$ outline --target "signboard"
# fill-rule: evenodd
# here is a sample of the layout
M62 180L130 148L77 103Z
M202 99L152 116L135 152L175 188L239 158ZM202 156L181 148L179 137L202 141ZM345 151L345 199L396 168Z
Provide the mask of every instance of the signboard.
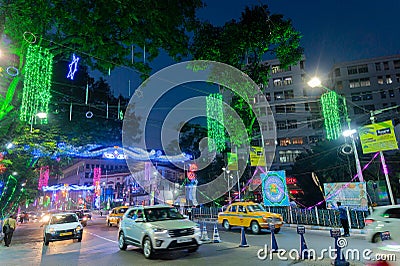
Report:
M305 226L297 226L297 234L305 234Z
M251 146L250 151L250 160L251 166L266 166L266 162L265 155L263 147Z
M228 156L228 170L233 171L233 170L236 171L238 170L238 155L235 153L229 153L227 154Z
M324 183L324 192L327 205L328 208L331 208L335 206L339 200L342 204L342 206L347 206L353 208L357 208L366 209L368 208L368 204L366 186L366 182L358 182L346 183Z
M364 154L382 151L394 150L398 149L398 146L396 138L392 121L388 120L383 122L367 125L359 128L359 134L363 152Z
M333 229L331 229L330 232L330 236L335 238L340 237L341 237L341 230L337 228Z
M289 206L288 190L287 189L285 171L270 171L265 174L261 174L262 186L263 197L265 206Z

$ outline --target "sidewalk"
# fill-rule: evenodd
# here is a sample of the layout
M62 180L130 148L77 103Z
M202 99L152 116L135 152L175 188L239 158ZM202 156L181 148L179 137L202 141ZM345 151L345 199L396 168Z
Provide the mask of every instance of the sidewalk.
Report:
M307 229L312 230L318 230L329 231L333 228L331 227L320 226L312 225L294 224L284 224L284 226L289 227L297 228L297 226L303 226ZM366 235L367 231L364 229L350 229L350 234L357 235Z

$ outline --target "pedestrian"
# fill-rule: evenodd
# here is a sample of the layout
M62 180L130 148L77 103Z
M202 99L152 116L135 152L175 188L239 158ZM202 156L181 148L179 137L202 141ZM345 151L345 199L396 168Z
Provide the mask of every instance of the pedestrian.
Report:
M340 221L344 231L344 237L348 237L350 236L349 231L349 226L347 213L347 209L343 206L342 207L341 202L337 202L337 208L339 212Z
M101 209L100 212L101 218L103 213Z
M187 210L189 220L192 220L192 209L190 206Z
M15 214L4 221L3 228L2 227L4 235L5 246L9 247L9 245L10 245L14 230L16 229L16 225L17 221L16 220L17 216Z

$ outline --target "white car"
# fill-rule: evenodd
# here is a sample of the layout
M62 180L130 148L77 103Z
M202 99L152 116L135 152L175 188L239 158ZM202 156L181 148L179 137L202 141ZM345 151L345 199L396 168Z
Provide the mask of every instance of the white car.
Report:
M48 246L49 242L76 239L81 243L83 232L83 226L79 221L78 216L74 213L56 213L51 215L48 222L44 224L44 231L43 240L45 245Z
M391 239L396 241L396 242L400 241L400 205L389 205L387 206L383 206L375 207L373 213L366 218L365 219L365 228L367 232L367 237L366 235L367 240L373 243L379 242L381 239L381 232L389 231Z
M201 237L201 232L198 224L186 219L179 212L176 208L165 205L157 205L153 206L143 206L130 208L125 213L119 227L119 249L126 250L128 245L133 245L142 248L144 256L149 259L153 257L155 253L164 251L179 250L186 249L190 252L196 252L202 243L200 239Z

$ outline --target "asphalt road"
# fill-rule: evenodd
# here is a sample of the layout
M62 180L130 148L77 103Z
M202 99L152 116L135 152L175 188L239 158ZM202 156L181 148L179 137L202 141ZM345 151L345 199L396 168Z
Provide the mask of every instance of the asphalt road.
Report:
M105 217L95 216L85 229L83 239L80 243L72 240L53 242L48 246L44 246L42 238L43 233L39 223L31 223L20 225L16 230L10 247L0 246L0 265L88 265L92 266L113 265L226 265L331 265L332 260L327 252L320 259L321 249L334 249L334 239L330 237L328 231L307 230L305 236L306 243L309 249L315 249L317 255L311 260L298 261L294 249L298 250L300 246L300 238L295 228L284 227L276 237L278 248L287 250L285 254L281 253L280 259L276 253L272 257L268 256L264 260L259 259L257 255L260 249L264 249L265 245L271 246L271 235L268 231L254 236L250 232L246 232L246 239L249 247L245 248L238 247L241 242L241 234L239 228L231 231L219 230L221 242L203 244L198 252L190 254L185 251L181 251L164 254L153 260L146 260L143 256L140 249L129 246L126 251L120 251L117 242L117 227L106 227ZM366 249L370 249L377 253L377 246L366 241L362 235L353 235L347 239L347 245L344 250L349 249L356 249L361 252ZM350 265L366 265L369 261L360 256L360 259L349 257ZM212 238L213 224L207 224L208 236ZM393 261L391 265L400 265ZM265 255L261 251L259 255Z

